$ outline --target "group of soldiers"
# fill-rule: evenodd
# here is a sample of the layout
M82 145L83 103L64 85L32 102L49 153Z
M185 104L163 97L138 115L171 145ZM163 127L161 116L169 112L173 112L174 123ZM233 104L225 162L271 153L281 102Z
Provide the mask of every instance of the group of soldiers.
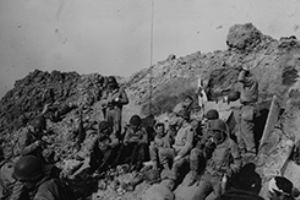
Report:
M238 80L241 84L241 90L230 92L225 98L227 102L240 102L232 107L236 123L233 129L229 128L226 122L221 119L217 110L213 109L207 111L201 120L191 117L194 100L191 96L186 96L183 102L176 106L168 122L156 122L153 128L154 132L150 133L145 127L140 116L134 115L129 119L129 124L125 126L123 132L121 124L122 107L130 102L124 89L119 87L115 77L108 77L107 84L108 88L102 95L101 102L104 119L98 123L98 133L90 148L89 173L96 175L100 175L106 171L119 165L128 164L131 171L139 171L144 168L148 168L161 174L160 180L168 180L172 185L172 189L179 184L185 174L186 165L190 171L191 177L188 182L189 186L197 185L197 199L231 199L236 193L224 193L223 182L241 172L242 167L255 160L257 154L254 136L254 120L256 112L256 105L258 98L258 82L248 68L241 68ZM13 176L16 181L10 186L9 199L18 200L32 199L37 200L61 200L76 199L71 189L59 179L59 170L51 164L51 159L45 157L43 152L47 146L43 137L47 132L45 118L43 114L38 117L28 126L27 130L19 139L15 154L20 156L13 165ZM289 181L280 176L270 184L272 199L292 199L290 190L278 189L278 181ZM263 199L257 195L259 191L253 189L252 199ZM239 191L240 197L234 199L243 199L242 196L247 196L246 192ZM259 187L255 182L253 188Z

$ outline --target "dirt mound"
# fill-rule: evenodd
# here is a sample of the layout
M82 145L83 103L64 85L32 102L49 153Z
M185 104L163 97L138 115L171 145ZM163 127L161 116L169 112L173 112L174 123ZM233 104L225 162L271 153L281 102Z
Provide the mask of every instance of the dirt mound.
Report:
M167 58L148 68L142 70L128 78L117 78L126 88L130 101L129 105L124 107L123 118L125 123L132 114L140 114L145 117L151 112L156 116L170 111L181 100L184 95L191 95L195 97L198 77L202 79L207 87L208 96L212 100L216 99L239 87L237 80L239 68L243 65L248 65L259 81L259 90L260 96L259 100L261 104L271 100L274 93L282 98L284 102L288 102L284 116L290 116L289 120L281 120L282 127L281 132L288 133L297 139L300 137L298 132L299 128L298 118L300 101L299 97L300 43L295 37L282 38L278 41L264 35L250 23L242 25L236 25L230 28L227 39L228 50L203 54L198 52L182 57L177 57L172 54ZM103 118L99 102L102 91L105 86L105 77L98 74L80 75L75 72L65 73L54 71L50 73L37 70L15 83L15 87L2 98L0 106L0 136L6 141L11 141L19 134L17 130L31 120L42 111L44 104L51 103L57 107L54 108L56 114L48 116L47 126L54 134L48 139L54 144L50 147L56 152L58 158L63 160L74 155L71 137L74 129L78 128L75 123L79 116L79 108L83 110L83 122L86 133L86 138L83 146L89 146L96 132L95 123ZM10 153L12 144L7 142L6 154ZM152 81L152 97L150 91L149 79L151 75ZM132 199L132 192L123 198ZM116 198L111 196L105 199L112 199ZM140 196L134 193L135 197Z

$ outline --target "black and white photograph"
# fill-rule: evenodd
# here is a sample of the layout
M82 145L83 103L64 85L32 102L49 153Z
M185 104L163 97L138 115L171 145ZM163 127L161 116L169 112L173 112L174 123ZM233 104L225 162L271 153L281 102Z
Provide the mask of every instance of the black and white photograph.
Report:
M0 200L300 200L300 0L0 0Z

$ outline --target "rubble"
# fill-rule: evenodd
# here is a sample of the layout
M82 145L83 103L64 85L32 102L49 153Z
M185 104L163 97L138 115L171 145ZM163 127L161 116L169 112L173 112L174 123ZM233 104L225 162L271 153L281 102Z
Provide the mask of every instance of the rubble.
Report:
M282 138L287 138L293 143L300 138L299 129L300 115L299 82L300 59L299 42L295 37L283 38L278 41L261 33L256 27L249 23L242 25L236 25L230 28L227 38L228 49L223 51L216 51L212 53L204 53L198 52L182 57L178 57L172 54L165 60L140 71L128 78L117 77L126 88L130 101L129 105L124 107L123 114L123 125L127 122L130 116L137 113L144 117L149 115L150 106L149 77L152 76L152 100L151 104L153 113L159 119L163 119L181 99L185 95L195 96L198 78L202 79L207 90L209 100L214 101L220 100L222 96L239 87L236 81L239 68L243 65L249 65L259 82L259 89L260 95L259 104L270 103L274 94L278 95L282 98L284 111L269 142L271 146L287 144ZM40 113L46 103L54 105L47 117L47 128L54 133L46 138L54 144L49 147L56 153L57 166L65 170L65 175L69 176L82 167L88 162L81 158L86 158L91 144L97 133L96 123L103 118L100 103L102 91L105 87L105 77L98 74L79 75L75 72L62 72L54 71L50 73L36 70L23 79L16 81L15 87L11 90L1 99L0 114L0 134L5 143L5 153L6 158L10 156L13 145L22 127ZM93 177L83 179L84 170L78 174L79 179L74 178L73 184L79 188L83 185L96 187L92 199L137 199L142 198L142 194L151 186L147 183L142 182L139 175L127 171L126 166L120 166L117 170L106 176L108 178L95 183ZM82 144L80 149L75 149L72 135L77 128L76 123L81 110L83 114L83 127L86 132L86 137ZM299 167L292 161L288 161L286 173L284 169L280 172L293 178L293 171L297 172ZM265 166L271 169L275 166L272 159L284 151L278 147ZM140 183L136 185L131 183Z

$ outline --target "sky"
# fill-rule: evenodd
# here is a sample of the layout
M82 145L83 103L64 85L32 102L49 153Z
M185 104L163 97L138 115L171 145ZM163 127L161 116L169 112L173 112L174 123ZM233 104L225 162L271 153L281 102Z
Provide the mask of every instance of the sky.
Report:
M140 69L150 66L151 60L150 52L152 0L0 0L0 97L13 87L15 80L22 78L35 69L50 71L54 70L69 71L76 71L82 74L92 73L96 72L105 75L114 75L129 76ZM228 30L232 25L251 22L264 33L278 39L282 36L296 35L300 39L300 0L154 0L154 12L153 25L154 29L153 40L153 62L166 59L171 54L182 56L198 51L205 52L226 49L225 41Z

